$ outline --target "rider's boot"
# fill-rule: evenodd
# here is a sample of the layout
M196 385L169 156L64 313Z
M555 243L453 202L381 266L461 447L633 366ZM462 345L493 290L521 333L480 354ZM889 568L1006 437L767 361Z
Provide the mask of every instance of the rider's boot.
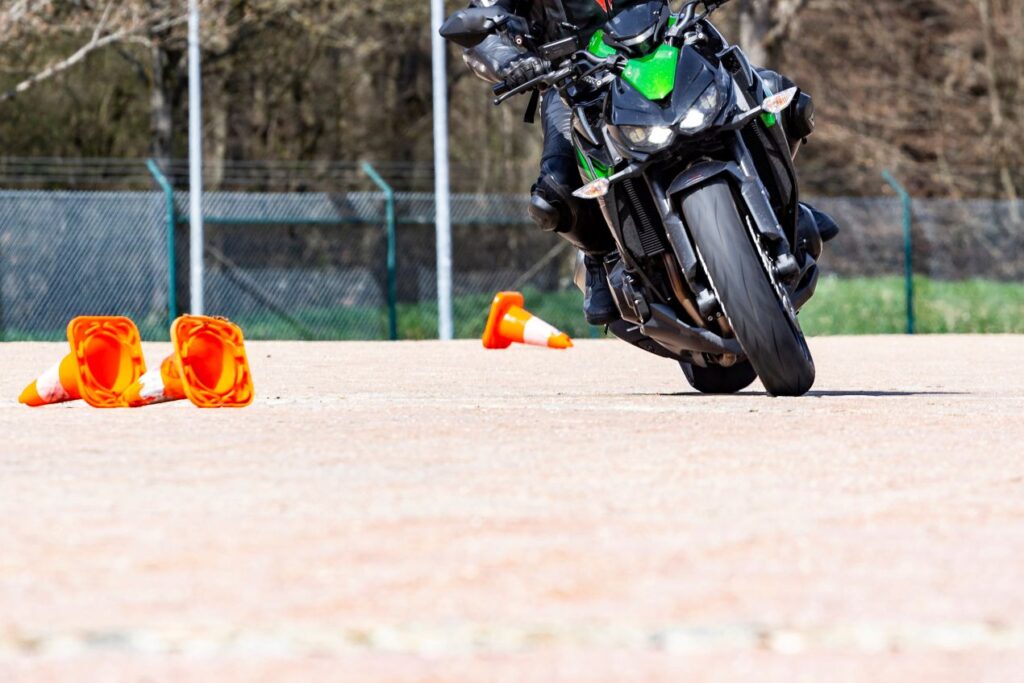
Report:
M797 244L794 250L796 254L807 254L816 261L820 260L823 248L823 240L819 232L817 223L810 207L804 204L800 204L797 222Z
M585 281L584 311L587 322L594 326L601 326L610 324L620 319L621 315L612 295L608 281L607 275L602 259L589 255L584 255L584 262L586 274Z
M584 205L573 197L568 187L550 175L542 177L532 190L529 211L532 218L541 229L557 233L585 254L586 282L584 304L584 311L587 322L596 326L610 324L621 317L611 293L603 263L604 257L614 251L615 245L599 213L590 205Z
M829 215L807 204L801 205L808 209L813 216L819 234L823 243L827 243L836 238L840 232L840 228L834 219Z
M823 248L823 244L832 240L839 235L840 230L836 222L828 215L805 203L800 203L797 225L797 231L798 251L809 254L815 261L819 261Z

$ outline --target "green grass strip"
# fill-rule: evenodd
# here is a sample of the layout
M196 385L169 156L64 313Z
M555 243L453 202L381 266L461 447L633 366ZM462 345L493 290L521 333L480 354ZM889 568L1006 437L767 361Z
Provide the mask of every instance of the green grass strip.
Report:
M962 334L1007 333L1024 334L1024 284L977 280L946 282L920 277L915 279L918 331L923 334ZM906 322L903 278L897 277L867 278L828 278L822 278L816 295L799 316L804 330L810 336L889 334L903 334ZM384 340L387 335L387 307L373 308L295 308L289 313L314 333L314 340ZM582 296L576 289L552 294L527 289L524 293L528 310L577 339L603 336L603 332L586 324L582 314ZM437 338L437 306L433 301L398 306L398 328L401 339L421 340ZM492 298L490 294L457 296L454 302L455 332L458 338L480 338ZM250 340L301 339L303 335L290 324L268 312L235 317ZM43 331L5 330L2 338L7 341L59 341L65 339L63 328ZM152 321L140 323L140 330L146 340L167 340L167 331Z

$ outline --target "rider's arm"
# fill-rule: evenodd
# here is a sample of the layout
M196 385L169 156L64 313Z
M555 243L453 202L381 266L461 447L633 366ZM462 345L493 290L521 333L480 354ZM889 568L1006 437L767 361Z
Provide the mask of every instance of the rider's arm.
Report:
M463 59L478 77L490 83L497 83L504 80L506 70L513 61L524 54L521 50L514 45L505 34L488 36L484 41L475 47L463 51ZM491 6L497 4L514 13L519 3L514 0L499 0L495 2L488 0L471 0L470 7Z

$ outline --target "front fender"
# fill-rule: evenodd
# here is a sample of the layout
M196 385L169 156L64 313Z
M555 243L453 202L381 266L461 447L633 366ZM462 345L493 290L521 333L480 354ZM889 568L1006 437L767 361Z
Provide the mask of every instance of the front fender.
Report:
M738 164L734 162L706 161L694 165L678 175L668 188L667 193L670 198L695 188L714 178L724 175L730 176L740 183L744 182L744 176Z
M749 215L752 217L759 233L772 240L780 240L788 243L784 232L772 208L763 185L758 178L747 176L736 162L706 161L694 165L678 175L668 188L667 193L674 206L679 206L674 198L684 196L713 179L723 176L729 177L733 182L734 187L738 187Z

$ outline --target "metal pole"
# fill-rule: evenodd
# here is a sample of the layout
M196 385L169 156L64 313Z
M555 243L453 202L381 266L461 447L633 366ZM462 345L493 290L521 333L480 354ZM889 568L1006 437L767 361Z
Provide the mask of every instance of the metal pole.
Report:
M201 54L200 43L200 19L198 0L189 0L188 45L189 89L189 146L190 168L190 287L191 301L190 312L194 315L202 315L204 311L204 266L203 262L204 230L202 208L203 183L202 168L203 157L202 116Z
M444 17L444 0L431 0L431 18L433 97L435 182L437 274L437 288L439 315L439 339L450 340L454 335L452 311L452 247L450 213L450 204L446 54L445 43L439 33Z
M362 169L381 190L385 195L387 243L386 265L387 269L388 313L389 321L389 338L393 341L398 340L397 317L397 284L396 261L396 223L394 191L391 187L369 162L363 162Z
M906 301L906 330L908 335L913 335L916 331L915 298L913 273L913 239L912 235L913 219L913 211L912 198L905 188L894 176L890 171L886 170L882 174L883 179L897 192L901 199L903 216L904 260L905 293Z

